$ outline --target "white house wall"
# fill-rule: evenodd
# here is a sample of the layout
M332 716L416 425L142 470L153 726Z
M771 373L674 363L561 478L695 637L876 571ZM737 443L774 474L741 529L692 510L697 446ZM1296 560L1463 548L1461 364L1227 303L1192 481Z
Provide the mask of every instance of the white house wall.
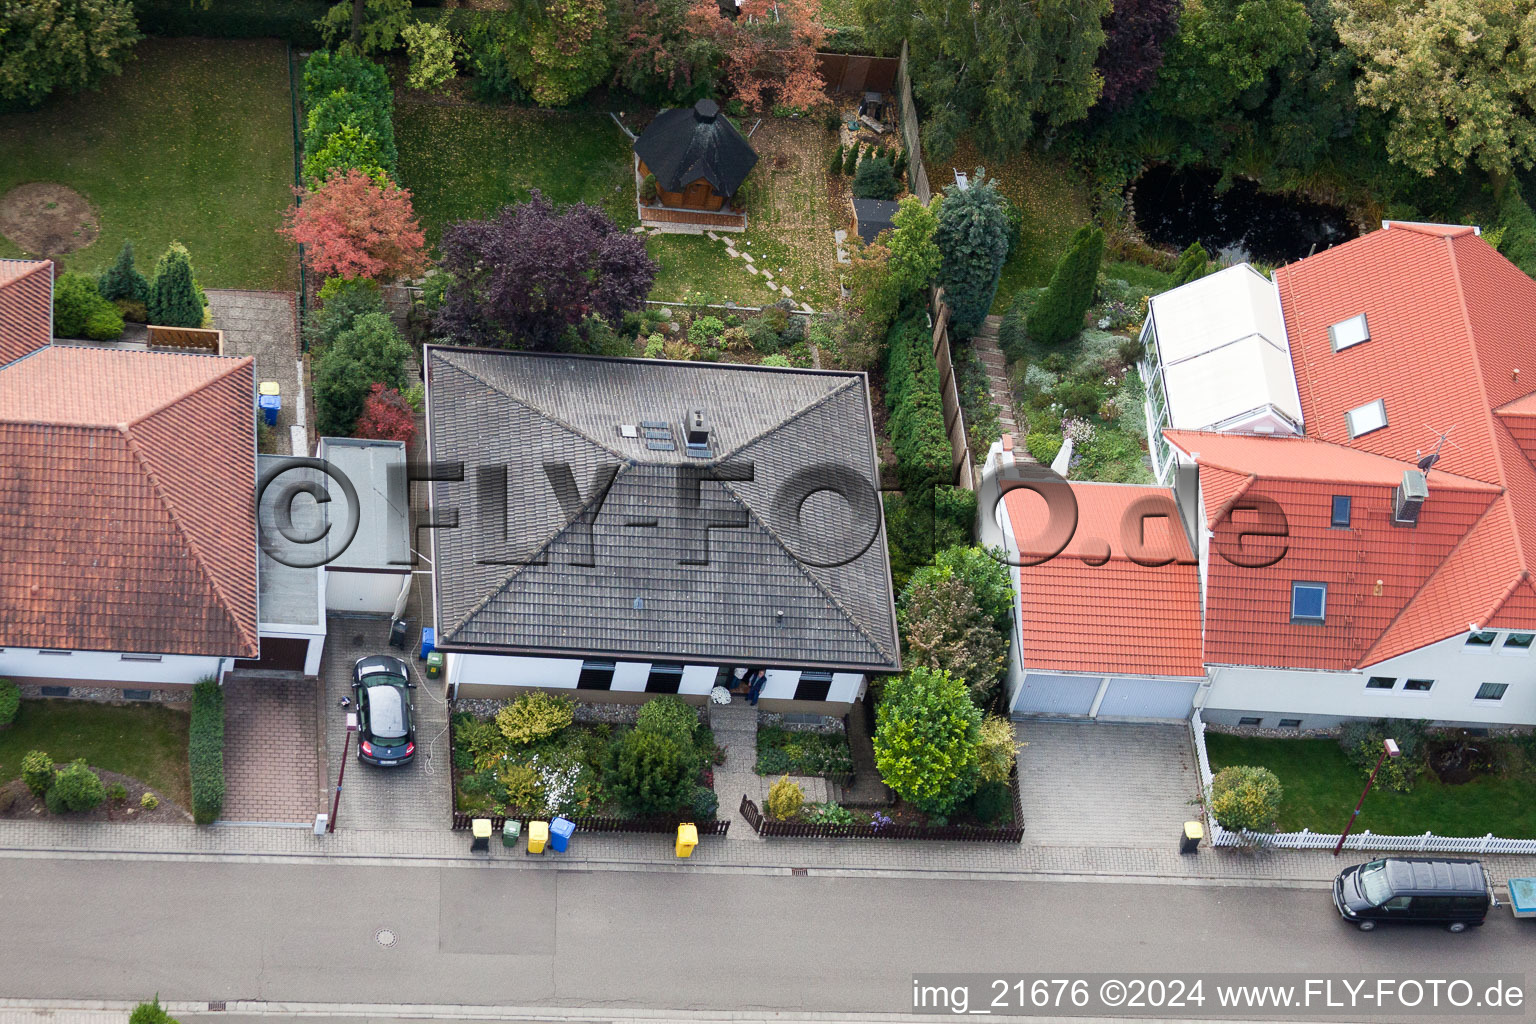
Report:
M136 687L192 684L205 677L219 677L221 658L215 657L176 655L162 655L160 661L125 660L121 653L75 651L68 654L42 654L36 649L8 648L0 651L0 676L22 684L30 683L47 685L56 680L62 685L73 683Z
M446 653L446 678L451 687L470 687L478 690L488 687L534 687L553 689L576 690L582 663L578 659ZM603 692L643 693L653 663L618 661L616 665L612 684L607 691L585 691L593 695ZM679 694L701 696L710 692L718 676L718 665L685 665L679 689ZM763 699L793 700L801 674L799 670L769 669L767 682L760 695ZM833 673L826 703L852 703L859 695L863 680L860 673Z
M1264 727L1278 726L1279 718L1303 718L1301 728L1327 727L1342 718L1408 718L1479 725L1536 725L1536 654L1502 652L1505 632L1501 632L1493 649L1468 649L1463 634L1356 672L1341 672L1211 666L1211 683L1202 714L1207 722L1235 725L1240 717L1260 717ZM1476 700L1475 695L1482 683L1508 683L1502 701ZM1397 682L1392 690L1366 690L1367 680L1373 676L1393 677ZM1429 692L1405 692L1404 681L1409 678L1435 680Z
M365 572L331 568L324 573L325 605L328 612L390 614L394 608L407 573Z

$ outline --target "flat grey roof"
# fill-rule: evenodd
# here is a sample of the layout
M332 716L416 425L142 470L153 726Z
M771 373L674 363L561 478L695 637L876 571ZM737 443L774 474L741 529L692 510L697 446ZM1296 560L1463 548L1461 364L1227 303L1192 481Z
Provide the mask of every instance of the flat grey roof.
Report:
M319 590L320 580L318 568L297 568L284 563L288 561L303 562L308 553L303 546L288 541L276 527L278 498L288 480L318 479L318 474L301 470L294 470L284 474L261 494L261 506L258 510L259 549L258 554L258 620L263 625L323 625ZM300 536L312 533L319 522L316 504L308 498L300 498L291 504L293 531ZM290 460L288 456L262 454L257 456L257 476L260 481ZM270 546L278 559L268 552Z
M409 568L409 518L405 447L403 442L326 437L320 440L319 456L345 475L355 487L360 507L357 532L345 549L327 565L334 568L392 569L403 571ZM325 506L324 515L340 517L348 514L339 500ZM333 528L339 537L344 523L339 522Z

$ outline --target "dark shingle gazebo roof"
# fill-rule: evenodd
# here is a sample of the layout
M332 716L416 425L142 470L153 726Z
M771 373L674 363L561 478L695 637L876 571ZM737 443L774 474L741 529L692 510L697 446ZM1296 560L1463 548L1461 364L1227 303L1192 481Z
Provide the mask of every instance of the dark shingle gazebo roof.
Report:
M464 481L434 483L434 505L463 509L463 528L436 530L433 537L438 645L449 650L549 656L631 657L898 672L900 661L887 550L875 497L861 515L823 491L799 504L785 491L794 481L832 469L867 481L872 496L878 471L866 378L855 373L429 347L427 351L429 446L432 460L466 463ZM504 466L505 508L492 510L496 544L479 535L474 509L486 505L475 466ZM707 416L708 456L686 448L681 422L696 408ZM550 466L567 473L574 492L557 496ZM678 490L690 471L706 471L706 480ZM517 557L488 558L500 542ZM722 525L706 529L691 521L700 517ZM726 472L721 466L751 466L751 472Z
M702 99L690 108L675 108L664 111L656 117L634 143L634 148L662 188L675 193L700 178L707 180L717 195L733 196L758 161L757 155L712 99Z

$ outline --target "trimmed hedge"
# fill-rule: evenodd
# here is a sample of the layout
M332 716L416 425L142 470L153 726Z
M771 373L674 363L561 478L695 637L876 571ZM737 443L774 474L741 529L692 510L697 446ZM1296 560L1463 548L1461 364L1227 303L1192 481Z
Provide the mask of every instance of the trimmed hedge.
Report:
M224 700L222 688L211 677L194 685L189 740L189 756L192 808L195 821L201 825L216 821L222 811L224 795Z
M387 73L383 66L361 57L319 50L306 61L303 74L305 110L304 145L304 172L312 186L323 182L331 167L346 164L343 155L370 148L379 160L379 165L392 180L396 176L397 154L392 121L393 96ZM350 126L361 137L352 139L348 145L329 146L333 138L345 126ZM317 159L322 153L338 161L329 165L326 159Z
M898 476L904 490L913 491L951 483L952 451L945 428L939 377L926 321L920 311L899 321L890 334L886 365L886 401L890 413L889 428L898 464Z
M332 5L324 0L219 0L208 7L185 0L135 0L133 5L139 29L147 34L172 37L261 38L271 37L286 40L300 47L318 47L324 44L316 24Z
M18 686L9 679L0 678L0 727L8 726L13 723L19 711L20 705L20 691Z

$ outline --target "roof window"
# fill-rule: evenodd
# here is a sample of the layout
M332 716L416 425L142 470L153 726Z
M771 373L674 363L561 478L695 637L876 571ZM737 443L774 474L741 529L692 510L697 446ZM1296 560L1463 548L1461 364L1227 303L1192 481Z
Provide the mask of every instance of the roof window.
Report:
M1356 438L1387 426L1388 422L1383 400L1378 400L1350 410L1346 412L1346 421L1351 438Z
M1337 352L1369 340L1370 336L1366 315L1362 313L1330 326L1328 330L1333 350Z

